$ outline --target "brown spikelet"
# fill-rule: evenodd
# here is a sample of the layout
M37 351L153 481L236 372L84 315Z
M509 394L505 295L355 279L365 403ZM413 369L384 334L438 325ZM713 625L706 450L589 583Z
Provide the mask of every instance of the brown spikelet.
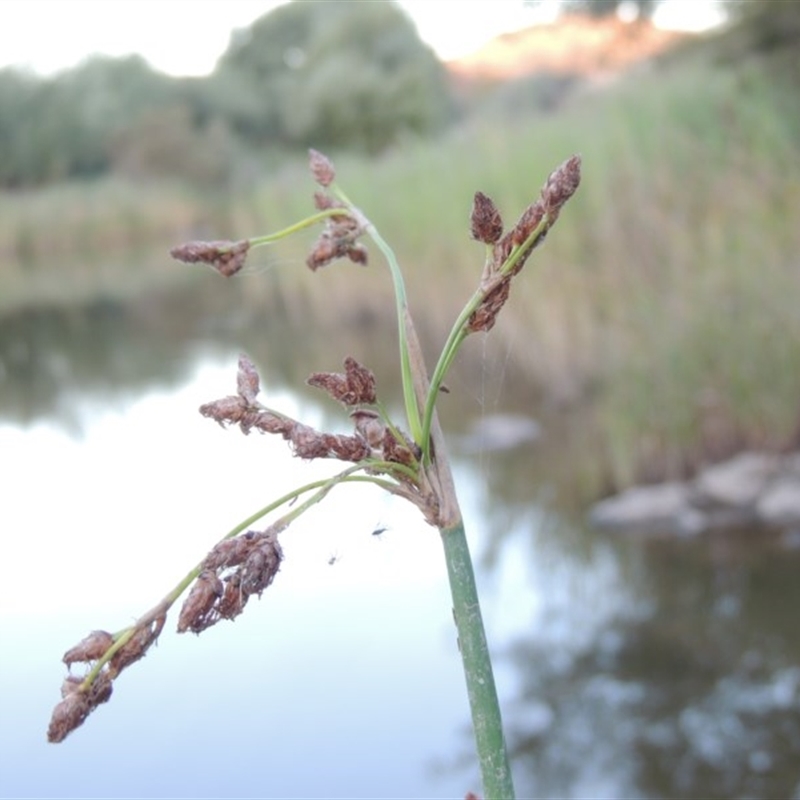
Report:
M216 571L227 568L237 566L243 562L250 551L254 537L258 535L255 531L249 531L244 534L219 542L209 553L204 560L203 564L206 569Z
M66 681L62 689L63 698L54 708L49 725L47 735L49 743L57 743L63 741L67 735L81 725L93 710L99 705L106 702L110 699L113 689L111 678L106 672L101 672L95 679L89 688L82 691L80 687L82 682L77 680L71 681Z
M526 208L513 229L497 240L492 250L491 257L485 265L480 287L484 295L481 303L468 320L467 328L470 332L490 330L495 324L498 314L509 297L510 289L510 279L520 272L533 250L543 242L549 230L556 221L563 206L576 191L580 182L581 159L579 155L573 155L550 174L537 199ZM508 263L513 253L515 261ZM479 202L476 194L476 208Z
M140 622L131 638L113 655L109 663L110 675L115 677L126 668L142 658L158 638L164 626L166 619L166 612L161 612L152 619Z
M387 461L399 463L412 467L416 466L421 454L418 447L409 440L404 442L400 442L390 429L386 428L384 431L381 446L383 454L383 458Z
M241 575L237 572L225 578L223 594L217 605L217 611L220 619L232 620L242 612L247 601L247 597L241 589Z
M348 385L355 401L348 404L351 405L358 403L371 404L376 402L376 382L374 374L367 368L360 364L356 359L351 356L347 356L344 361L345 373Z
M306 260L307 265L313 272L337 259L347 257L358 263L366 263L366 250L357 244L357 239L363 234L363 230L357 221L352 217L346 214L330 217Z
M306 380L308 385L323 389L334 399L346 406L353 406L361 404L374 404L377 398L376 393L376 381L373 373L349 355L344 362L345 373L331 373L315 372Z
M581 178L581 157L576 154L569 158L551 173L542 191L542 200L548 214L555 219L563 206L572 196L579 186Z
M190 631L200 633L223 619L232 620L243 611L249 597L261 594L272 582L279 569L283 556L278 540L278 534L285 526L276 525L263 532L250 531L216 545L203 562L203 570L196 580L180 611L178 632Z
M309 149L309 165L312 176L316 183L323 187L328 187L335 179L335 170L331 161L323 154L313 149Z
M110 633L100 630L96 630L91 633L80 642L65 653L62 660L68 666L77 662L88 662L101 658L111 646L114 642L114 638Z
M489 331L494 325L499 313L509 296L511 276L510 275L503 278L496 286L484 299L480 306L474 311L468 322L468 328L470 332Z
M177 260L187 263L205 263L213 267L221 274L226 277L234 275L244 266L250 246L250 240L241 240L236 242L228 241L191 241L175 247L170 250L170 255Z
M268 532L263 536L259 538L255 547L242 566L240 582L242 591L246 596L259 595L271 584L279 569L283 556L277 537L274 533Z
M515 247L523 244L536 229L544 217L545 213L545 205L540 198L526 208L511 233L511 242ZM519 269L524 261L524 259L520 259Z
M238 395L250 405L255 404L257 396L260 390L260 381L259 376L254 364L245 354L239 356L237 376L237 387Z
M493 244L499 240L503 232L503 224L501 216L493 201L486 195L479 191L475 193L470 220L471 233L474 239L487 244Z
M255 367L246 356L240 356L237 378L238 393L200 406L200 414L216 421L221 425L237 424L246 435L253 429L266 433L279 434L292 445L295 455L305 459L332 458L357 462L369 457L372 451L362 437L322 433L291 418L261 406L255 401L254 392L258 391L259 379ZM353 359L345 359L345 375L317 373L313 384L347 397L357 403L375 401L375 385L372 373Z
M212 570L203 570L195 581L181 609L177 628L178 632L184 632L188 630L199 632L209 626L211 617L215 616L214 607L223 594L223 584Z

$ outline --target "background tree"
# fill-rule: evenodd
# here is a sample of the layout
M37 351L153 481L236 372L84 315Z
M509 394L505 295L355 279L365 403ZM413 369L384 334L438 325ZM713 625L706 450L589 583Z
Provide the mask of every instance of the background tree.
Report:
M289 144L358 147L375 153L404 131L429 132L444 124L452 107L445 72L435 55L420 39L412 23L395 3L313 3L293 2L269 12L246 29L235 34L214 75L221 110L241 136L261 142L280 140Z
M87 177L106 171L110 166L112 140L117 133L133 124L144 111L177 102L176 81L151 69L140 56L124 58L95 57L72 69L45 80L15 69L0 70L0 185L9 186L31 185L73 177Z
M652 15L660 0L561 0L561 11L566 12L571 12L584 14L598 18L617 14L621 6L635 7L639 17L648 18ZM535 6L540 4L541 0L525 0L524 5L529 6Z

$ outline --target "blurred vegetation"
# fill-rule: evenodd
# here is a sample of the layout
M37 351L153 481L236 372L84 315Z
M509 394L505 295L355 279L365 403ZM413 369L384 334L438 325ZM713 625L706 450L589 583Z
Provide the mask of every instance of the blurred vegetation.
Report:
M213 88L236 132L259 144L277 139L285 143L319 147L355 147L374 154L393 142L400 132L431 133L448 121L450 100L444 69L430 49L421 42L411 21L393 3L291 3L277 8L234 37L212 79Z
M530 76L461 102L461 119L436 138L418 135L438 130L454 113L444 75L401 14L390 4L366 4L357 24L343 16L349 4L295 3L272 12L232 41L212 78L176 81L154 73L140 59L96 60L46 82L10 70L0 74L0 182L14 190L0 194L0 312L41 299L66 301L125 286L177 280L186 269L150 259L149 250L190 238L237 238L276 229L308 213L312 187L295 146L312 141L333 155L350 195L368 212L404 261L412 303L424 315L428 340L439 341L479 276L483 253L467 236L472 193L482 189L511 218L529 202L550 170L575 150L584 154L584 184L488 340L478 346L484 387L503 382L510 367L526 381L526 408L588 409L598 422L586 445L604 467L589 494L638 479L677 476L745 446L779 448L800 444L800 260L800 101L800 3L750 3L731 28L696 40L650 65L639 66L607 87L560 76ZM302 267L307 239L254 254L241 300L257 316L276 299L314 316L316 328L341 322L342 308L361 308L350 324L388 317L390 294L382 271L358 269L359 281L339 280L336 267L309 280ZM33 190L29 184L79 176L96 179ZM343 52L334 45L339 36L350 42ZM315 21L308 9L329 9ZM344 134L349 123L359 132L352 139Z
M618 13L621 6L632 7L640 17L650 17L657 6L657 0L562 0L562 8L568 11L599 17L610 16ZM528 4L535 5L541 0L528 0Z
M141 57L95 57L72 69L45 80L11 68L0 70L0 187L11 188L40 185L70 178L86 178L113 171L133 177L170 175L206 188L224 187L233 175L235 151L269 147L347 147L375 154L403 135L433 133L452 118L453 106L443 66L418 36L412 22L392 3L315 3L293 2L270 11L248 28L236 32L213 74L205 79L175 79L152 70Z

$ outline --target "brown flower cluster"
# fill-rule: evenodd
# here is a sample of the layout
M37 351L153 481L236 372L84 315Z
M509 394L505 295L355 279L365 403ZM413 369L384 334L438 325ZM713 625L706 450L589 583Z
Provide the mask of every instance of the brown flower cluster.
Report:
M374 404L376 400L376 383L374 375L370 370L362 366L353 358L349 356L344 361L345 374L316 372L307 379L307 384L324 390L334 399L346 406L354 406L362 404Z
M140 620L135 625L115 637L104 631L94 631L65 653L63 661L69 667L76 663L85 663L91 668L93 664L113 650L111 655L89 684L85 678L69 675L61 686L62 699L54 708L48 730L48 740L53 743L61 742L72 731L81 725L95 708L110 699L113 689L113 681L123 670L143 657L162 631L166 618L166 608L159 607Z
M335 179L335 169L332 162L323 154L313 149L309 149L309 168L316 183L325 188L331 185Z
M342 203L325 191L314 193L314 205L319 210L342 208L342 213L333 215L327 219L324 227L306 260L307 266L314 271L329 264L335 260L345 257L357 264L366 265L368 260L368 252L365 246L357 241L364 233L363 223L355 218ZM315 181L325 190L330 186L336 176L333 165L327 157L312 149L310 153L310 170Z
M475 239L494 246L486 263L481 281L484 299L468 320L468 330L473 331L488 331L494 326L499 312L509 296L511 279L521 270L531 253L545 238L549 230L556 221L562 208L577 189L580 182L581 157L575 154L550 174L537 200L527 207L512 230L503 235L502 219L493 201L481 192L476 193L471 216L471 232ZM514 249L523 245L528 242L512 269L503 273L503 266ZM538 233L532 240L528 241L538 228Z
M332 458L356 463L374 457L407 465L414 465L417 459L416 446L407 441L400 441L375 412L359 408L350 415L354 421L354 435L336 434L321 432L292 418L265 407L257 402L260 380L254 365L247 356L241 355L239 361L237 380L237 393L201 406L200 413L222 425L237 424L246 435L252 430L280 435L291 444L294 454L305 459ZM324 389L335 399L349 406L374 403L377 398L374 374L350 356L344 362L345 373L313 373L308 380L309 384Z
M249 598L254 595L260 595L272 582L279 569L283 556L278 540L278 534L284 527L277 525L262 532L250 531L218 543L209 553L204 560L201 571L183 605L179 617L178 632L190 631L199 633L222 619L232 620L242 612Z
M254 429L266 433L279 434L290 443L296 456L309 459L330 457L348 461L358 462L370 456L372 451L362 437L322 433L289 417L264 407L256 401L259 382L258 375L253 364L246 356L242 355L239 360L239 369L237 379L238 393L200 406L200 413L222 425L236 423L245 434Z
M236 242L228 241L191 241L175 247L170 250L170 255L177 260L187 263L205 263L210 265L226 278L235 274L244 266L250 246L250 240L241 240Z

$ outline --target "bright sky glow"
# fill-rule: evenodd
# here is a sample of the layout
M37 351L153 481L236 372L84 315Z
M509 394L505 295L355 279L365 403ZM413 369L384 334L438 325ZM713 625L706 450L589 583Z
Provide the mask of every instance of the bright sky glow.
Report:
M698 33L721 24L726 20L720 4L713 2L692 2L692 0L666 0L657 8L652 21L658 26L665 29L685 30Z
M40 74L50 74L75 65L94 52L115 56L139 53L155 68L173 75L208 75L227 46L232 30L244 27L281 3L275 0L0 0L0 67L11 64L28 67ZM545 0L535 9L518 0L401 0L401 5L415 21L421 37L445 60L471 53L497 35L554 19L557 2ZM720 21L720 12L707 0L666 0L656 20L665 27L701 29Z

